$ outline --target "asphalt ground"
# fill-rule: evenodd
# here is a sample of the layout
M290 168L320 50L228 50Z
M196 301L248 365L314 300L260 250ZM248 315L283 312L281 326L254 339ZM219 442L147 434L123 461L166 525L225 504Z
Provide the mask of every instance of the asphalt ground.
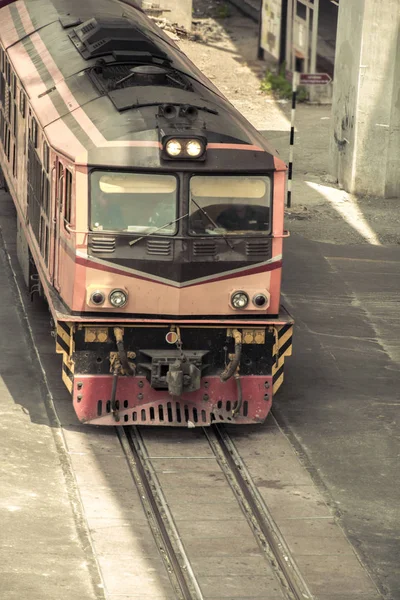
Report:
M99 600L104 597L96 560L91 550L91 543L85 523L78 490L65 441L30 333L30 325L22 308L21 300L4 246L4 237L16 269L19 285L23 283L16 264L15 229L15 216L10 197L0 191L0 394L0 514L1 524L0 547L0 599L5 600ZM42 317L36 312L37 323L42 325L38 340L48 338L54 350L54 341L49 334L49 314L41 306ZM59 366L59 361L52 352L51 361Z
M312 242L298 235L287 239L285 250L283 288L287 307L296 319L292 358L287 362L284 386L275 400L273 411L320 489L325 489L325 498L334 510L358 553L378 583L386 599L400 599L400 507L399 459L400 455L399 415L400 401L400 266L400 247L392 246L353 245L349 246Z

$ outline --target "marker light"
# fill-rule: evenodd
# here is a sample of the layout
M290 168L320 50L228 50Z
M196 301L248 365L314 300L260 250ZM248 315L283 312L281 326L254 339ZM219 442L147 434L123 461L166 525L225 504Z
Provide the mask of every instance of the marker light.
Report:
M234 308L239 309L244 309L247 305L249 301L249 297L248 296L245 292L241 291L237 291L232 294L231 299L231 303Z
M117 308L121 308L125 306L127 302L127 293L122 290L116 289L111 292L109 296L109 300L112 305Z
M202 153L203 149L203 147L201 143L197 140L193 139L193 140L188 141L186 145L186 153L191 157L197 157Z
M103 304L105 300L105 296L103 292L97 290L91 294L90 299L91 302L96 305L101 305Z
M165 148L168 155L174 157L178 156L180 155L182 151L182 147L181 143L177 140L176 139L172 139L167 142L167 143Z
M268 302L267 297L263 294L260 293L260 294L255 295L252 301L253 301L253 304L259 308L260 308L264 307L267 303Z

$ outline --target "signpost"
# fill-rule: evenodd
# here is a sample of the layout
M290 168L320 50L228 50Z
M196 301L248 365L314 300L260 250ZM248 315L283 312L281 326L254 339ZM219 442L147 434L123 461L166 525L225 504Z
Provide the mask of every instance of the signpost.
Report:
M290 208L291 206L292 184L293 170L293 156L294 146L295 124L295 114L296 102L297 88L300 74L297 72L293 72L292 77L292 98L291 121L290 136L289 157L288 172L287 195L287 207Z
M290 73L286 72L286 76L292 81L292 102L291 119L290 140L289 155L288 176L287 199L287 207L291 207L292 186L293 170L294 136L295 134L295 114L297 90L297 85L326 85L332 81L330 75L326 73L300 73L296 72Z
M326 73L300 73L300 85L326 85L332 81L330 75Z

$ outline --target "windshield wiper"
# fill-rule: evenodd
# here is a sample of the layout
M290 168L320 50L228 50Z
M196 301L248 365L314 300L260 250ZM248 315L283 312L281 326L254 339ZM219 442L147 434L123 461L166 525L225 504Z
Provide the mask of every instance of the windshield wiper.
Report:
M189 215L189 213L186 213L186 214L172 221L167 223L160 227L152 231L145 235L130 241L128 245L132 246L136 243L150 236L167 227L176 223Z
M221 229L218 225L206 211L205 211L192 197L191 200L196 206L205 216L210 222L216 230L220 230ZM222 236L225 241L230 249L233 250L234 248L231 244L229 240L227 238L222 232L221 234Z

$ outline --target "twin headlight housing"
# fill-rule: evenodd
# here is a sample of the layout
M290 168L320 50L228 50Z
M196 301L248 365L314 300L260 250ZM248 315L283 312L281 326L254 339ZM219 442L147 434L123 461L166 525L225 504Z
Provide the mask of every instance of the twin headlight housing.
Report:
M205 137L200 137L165 136L162 141L162 158L169 160L182 160L191 159L204 160L205 156L207 141Z
M121 289L114 289L108 293L108 301L111 306L115 308L121 308L125 307L128 301L128 291ZM101 290L95 290L90 293L90 303L98 307L103 306L106 301L107 297L105 292Z
M241 290L237 290L232 293L230 297L230 302L232 307L238 310L245 310L246 308L255 310L259 310L266 309L269 304L269 294L262 292L255 292L253 291L250 295L248 292ZM251 298L251 305L250 302L250 296Z

